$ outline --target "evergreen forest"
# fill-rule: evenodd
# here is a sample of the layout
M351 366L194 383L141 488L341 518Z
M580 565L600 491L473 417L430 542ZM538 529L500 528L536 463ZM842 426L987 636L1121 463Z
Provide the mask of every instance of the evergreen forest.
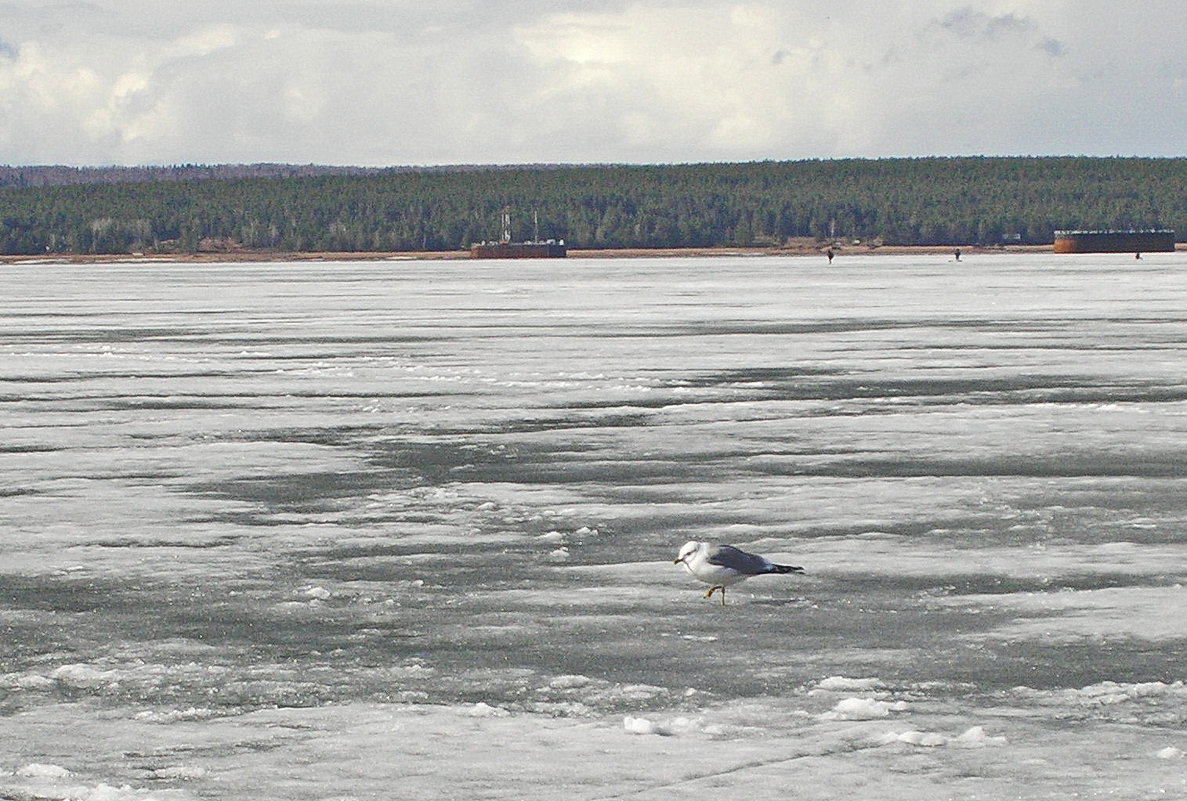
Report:
M796 237L905 245L1048 244L1057 229L1174 229L1177 240L1187 239L1187 159L1056 157L964 157L635 166L624 165L361 169L270 166L77 169L71 168L0 168L0 254L74 253L193 252L213 246L288 251L451 251L500 236L502 209L513 210L513 239L562 238L572 248L658 248L779 245Z

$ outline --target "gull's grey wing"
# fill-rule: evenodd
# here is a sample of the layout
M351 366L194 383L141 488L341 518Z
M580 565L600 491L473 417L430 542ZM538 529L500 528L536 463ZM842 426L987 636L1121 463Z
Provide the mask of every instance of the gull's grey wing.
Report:
M758 575L772 572L773 565L763 557L748 553L730 545L716 545L709 548L706 560L711 564L730 569L746 575Z

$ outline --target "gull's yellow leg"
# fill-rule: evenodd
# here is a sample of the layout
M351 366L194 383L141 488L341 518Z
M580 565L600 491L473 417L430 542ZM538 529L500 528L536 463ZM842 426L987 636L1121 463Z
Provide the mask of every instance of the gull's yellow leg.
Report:
M725 606L725 586L721 585L714 585L703 595L703 598L710 598L714 592L720 590L721 598L721 604Z

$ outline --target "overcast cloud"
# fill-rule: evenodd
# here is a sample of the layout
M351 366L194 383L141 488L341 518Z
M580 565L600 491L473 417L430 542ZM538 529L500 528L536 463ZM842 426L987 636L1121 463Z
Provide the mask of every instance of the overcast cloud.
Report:
M92 0L88 2L0 1L0 163L137 164L280 162L374 165L561 162L674 162L976 154L1184 155L1187 124L1187 16L1178 0L1136 0L1128 5L1096 0L751 0L431 0Z

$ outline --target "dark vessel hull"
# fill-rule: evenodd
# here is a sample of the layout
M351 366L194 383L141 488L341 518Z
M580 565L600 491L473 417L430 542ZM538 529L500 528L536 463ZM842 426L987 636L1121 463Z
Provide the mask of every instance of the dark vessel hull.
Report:
M470 254L472 258L503 259L544 258L564 258L567 254L567 248L564 244L553 242L499 242L495 243L478 243L471 246Z
M1133 231L1055 231L1054 253L1111 253L1172 252L1175 248L1174 232L1167 230Z

